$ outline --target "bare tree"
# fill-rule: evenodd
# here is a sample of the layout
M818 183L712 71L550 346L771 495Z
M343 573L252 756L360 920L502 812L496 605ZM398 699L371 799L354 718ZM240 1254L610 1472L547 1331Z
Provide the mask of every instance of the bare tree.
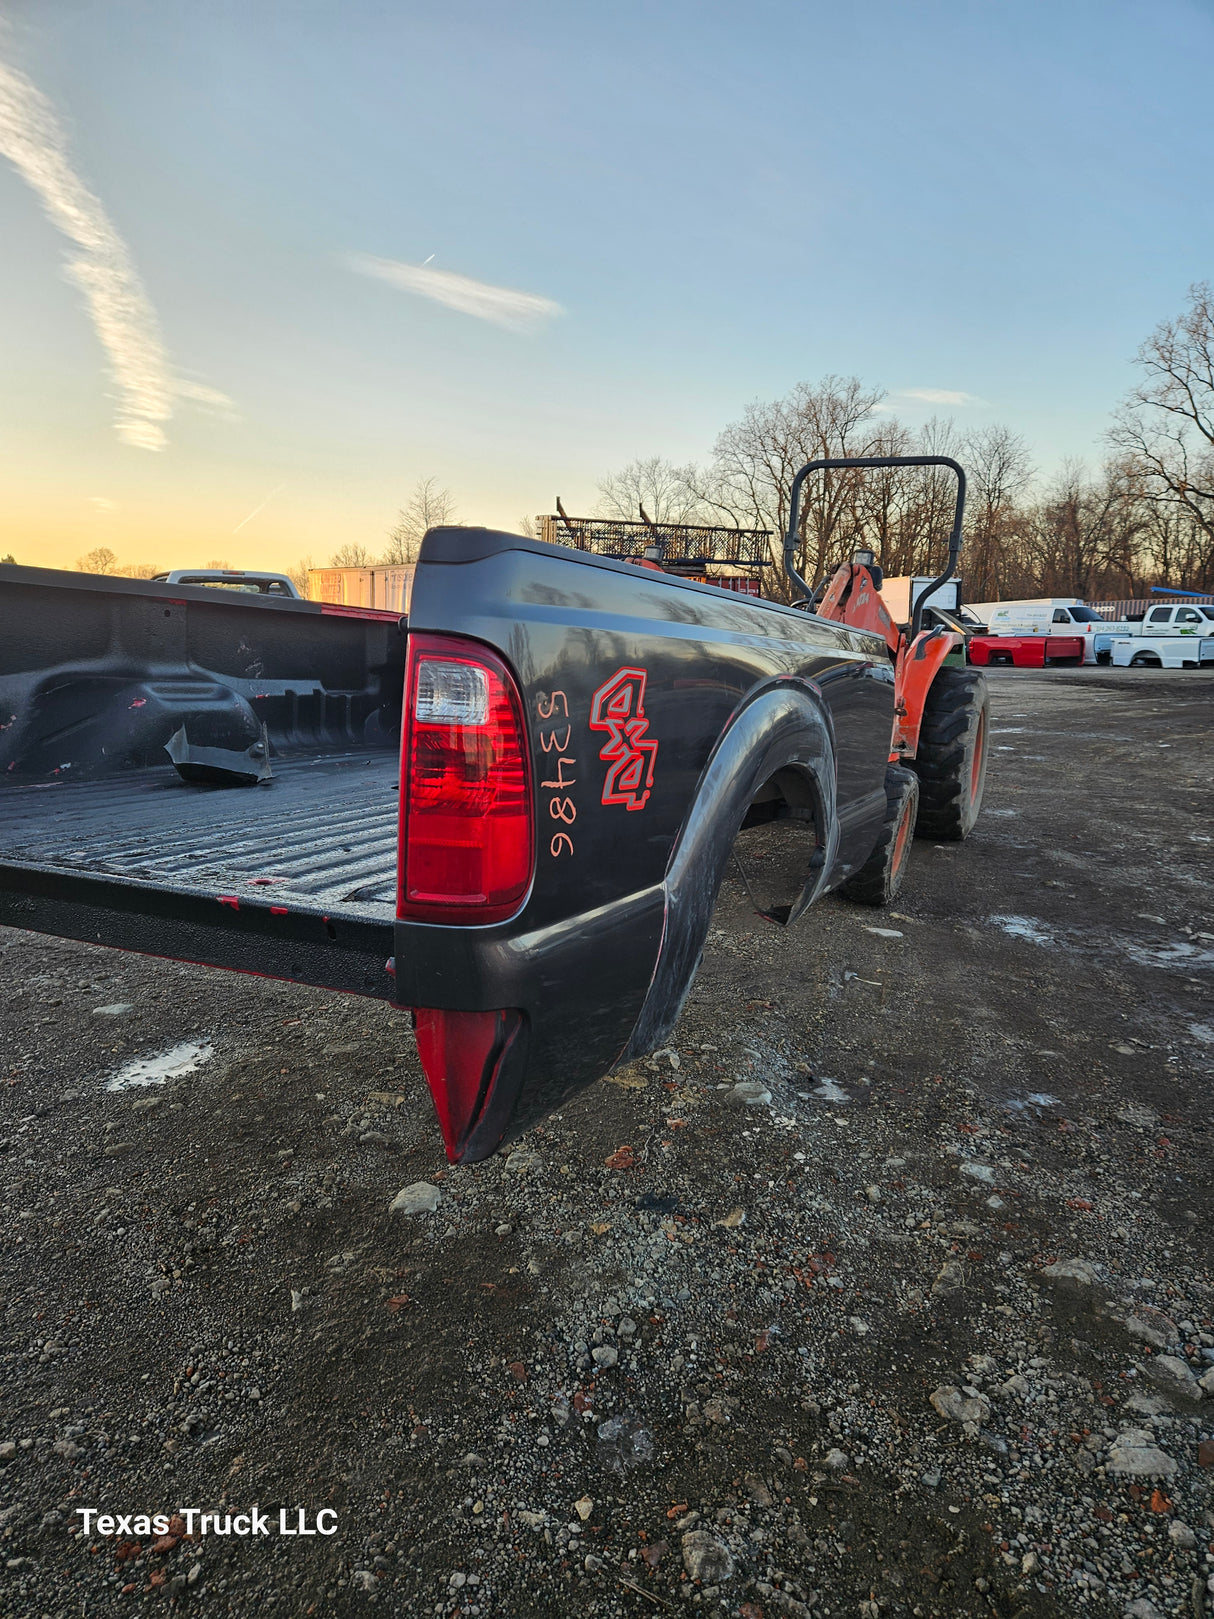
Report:
M524 515L517 520L518 524L517 531L522 536L532 539L538 539L539 535L535 519L529 515Z
M656 523L684 523L696 521L701 515L701 501L697 492L695 469L691 466L679 466L658 456L633 461L618 471L607 476L598 485L600 497L596 515L630 521L638 520L640 506L644 505L647 516Z
M1000 600L1021 586L1017 575L1021 570L1027 530L1021 503L1035 475L1024 440L1003 425L991 424L965 434L956 455L967 471L968 487L964 549L962 565L967 598L976 601Z
M115 571L125 577L147 580L154 578L157 573L162 571L157 564L141 563L125 565Z
M16 557L11 553L9 553L0 558L0 564L9 564L16 565Z
M1145 375L1119 409L1109 436L1142 482L1146 498L1159 506L1171 508L1203 536L1195 577L1185 581L1195 586L1214 583L1214 295L1208 282L1191 286L1188 307L1177 319L1162 322L1138 351L1137 362Z
M772 529L773 558L780 556L794 477L801 466L809 460L872 453L882 434L872 419L884 393L866 388L858 379L830 375L815 385L800 383L782 400L751 403L738 421L722 431L715 446L711 485L717 509L742 526ZM813 580L841 557L845 540L853 537L856 524L854 511L859 473L833 472L816 477L806 486L800 512L796 558L800 573Z
M105 575L116 572L117 556L109 547L98 547L77 560L77 569L82 572Z
M311 555L307 555L297 560L294 566L285 570L290 579L302 596L307 597L309 581L308 576L313 564Z
M225 571L230 569L230 562L226 559L211 559L206 562L205 567L212 570Z
M362 544L347 542L331 555L329 566L334 567L363 568L373 565L373 559L368 549Z
M1104 468L1096 478L1089 477L1081 462L1067 460L1029 516L1026 551L1032 587L1042 595L1075 595L1092 600L1108 589L1119 595L1134 590L1138 582L1135 566L1141 532L1141 508L1130 499L1127 484L1115 465Z
M429 529L453 523L456 511L455 501L450 491L440 486L434 477L418 479L409 501L398 513L398 521L390 533L384 559L387 564L402 564L416 561L422 540Z

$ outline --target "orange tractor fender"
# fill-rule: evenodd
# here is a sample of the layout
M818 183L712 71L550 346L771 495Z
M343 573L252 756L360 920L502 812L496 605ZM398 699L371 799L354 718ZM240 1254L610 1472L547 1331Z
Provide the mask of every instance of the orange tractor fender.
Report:
M920 632L911 643L903 642L895 660L895 717L889 762L905 761L916 757L926 702L931 686L949 654L963 646L963 638L955 633L938 628Z

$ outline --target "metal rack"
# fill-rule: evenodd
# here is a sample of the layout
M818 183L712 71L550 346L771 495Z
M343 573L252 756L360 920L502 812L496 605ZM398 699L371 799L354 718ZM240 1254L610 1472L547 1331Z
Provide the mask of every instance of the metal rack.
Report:
M770 531L644 521L624 521L569 517L562 513L537 517L541 540L616 559L640 561L656 547L658 561L668 571L714 578L712 582L721 582L714 570L736 570L758 579L758 571L770 565Z

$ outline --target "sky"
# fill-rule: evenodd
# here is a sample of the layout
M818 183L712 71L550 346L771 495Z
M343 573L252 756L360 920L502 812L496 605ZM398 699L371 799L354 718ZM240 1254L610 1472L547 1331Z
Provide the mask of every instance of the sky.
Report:
M0 20L0 554L57 568L102 545L124 562L281 568L354 542L377 552L419 478L450 488L460 520L514 529L523 514L593 508L599 479L637 457L707 460L718 432L750 403L831 373L860 376L909 425L948 415L962 428L1000 421L1023 435L1044 474L1071 456L1098 465L1111 411L1133 382L1136 346L1214 271L1214 121L1208 109L1214 18L1212 0L1016 0L874 0L852 7L815 0L612 0L612 4L403 0L3 0Z

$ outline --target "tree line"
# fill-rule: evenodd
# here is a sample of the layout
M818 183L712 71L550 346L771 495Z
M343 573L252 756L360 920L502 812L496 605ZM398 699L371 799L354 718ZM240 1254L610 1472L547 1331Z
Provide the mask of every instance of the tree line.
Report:
M1155 583L1202 591L1214 588L1214 295L1205 283L1190 288L1188 308L1175 320L1162 322L1138 350L1139 381L1118 408L1107 433L1107 457L1095 474L1071 460L1045 481L1037 476L1023 438L997 423L965 431L937 418L915 431L883 409L884 394L854 378L831 376L798 385L781 400L754 403L720 433L708 465L678 465L659 457L638 460L601 481L598 515L636 520L642 503L651 520L770 530L773 563L780 563L793 479L805 462L825 458L947 454L964 465L969 483L962 568L967 601L1053 595L1103 599L1141 596ZM818 473L804 488L797 537L797 570L811 582L821 578L860 545L873 549L887 574L932 575L943 566L955 497L955 480L945 468ZM766 589L780 595L786 581L777 565Z
M753 402L719 435L708 463L679 465L657 456L637 460L600 481L597 515L635 520L642 503L651 520L770 530L769 593L787 593L781 558L792 480L806 461L851 456L945 454L962 463L969 481L962 566L965 600L976 601L1056 595L1098 600L1142 596L1156 583L1200 591L1214 589L1214 295L1209 284L1197 284L1178 318L1163 321L1137 351L1138 380L1114 414L1106 436L1106 458L1095 473L1070 460L1046 480L1038 476L1023 438L998 423L965 430L943 419L914 430L884 408L885 394L853 377L828 376L816 383L800 383L781 400ZM861 545L873 549L886 573L931 575L943 566L955 495L952 474L940 468L820 473L803 490L795 559L801 576L815 582ZM419 479L378 555L361 543L346 543L331 555L329 566L361 567L415 562L425 531L457 519L453 494L429 476ZM114 551L102 546L77 561L80 570L147 578L158 570L153 564L120 565ZM303 556L288 573L305 594L312 558ZM519 531L534 537L536 524L524 517Z

